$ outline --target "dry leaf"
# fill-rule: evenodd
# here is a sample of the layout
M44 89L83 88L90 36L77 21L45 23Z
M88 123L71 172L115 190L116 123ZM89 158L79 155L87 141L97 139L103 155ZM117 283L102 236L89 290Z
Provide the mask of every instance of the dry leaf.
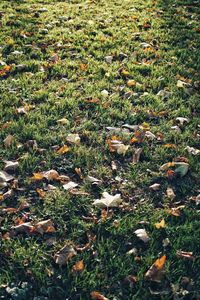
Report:
M133 155L132 162L133 164L137 164L135 163L139 162L141 154L143 150L142 148L137 148L139 149L135 149L135 151Z
M103 192L102 197L103 198L94 200L93 205L97 206L98 208L113 207L118 207L122 202L121 195L119 194L115 194L117 195L113 196L106 192Z
M15 138L13 137L15 136L9 135L4 139L3 143L4 141L4 146L6 147L10 147L12 144Z
M135 231L134 232L140 240L141 240L145 243L147 243L149 240L150 239L145 229L138 229Z
M57 153L62 155L68 152L69 152L70 148L66 145L64 145L56 151Z
M167 198L169 198L172 202L176 196L176 195L173 190L172 188L168 187L166 191Z
M86 178L86 180L90 182L91 183L93 184L91 185L101 185L102 183L102 181L94 177L88 175Z
M103 295L96 291L92 291L94 292L90 292L92 293L90 294L93 300L109 300L109 299L103 296Z
M68 183L63 185L63 187L65 190L69 190L74 188L78 186L78 184L72 181L68 182Z
M8 182L14 179L14 177L10 175L6 172L4 171L0 171L0 182Z
M146 279L157 282L161 282L162 277L164 273L164 268L166 260L166 255L163 255L163 256L155 261L155 262L146 273L145 276Z
M188 147L184 148L187 150L189 154L196 155L200 154L200 150L193 147L186 146Z
M179 124L183 126L184 124L189 122L189 119L187 118L181 117L177 117L176 120Z
M5 164L4 169L6 171L15 171L19 166L19 162L15 161L4 161Z
M54 256L55 263L61 265L59 266L66 265L71 258L77 254L77 253L72 245L65 245L62 249L57 252Z
M159 190L161 185L157 183L154 184L148 187L150 188L150 189L154 191L158 191Z
M72 272L75 273L79 272L79 273L83 271L85 267L83 260L79 261L72 267Z
M176 253L177 257L181 258L185 258L191 260L195 260L195 257L193 256L193 252L187 252L179 250L178 249Z
M48 233L54 233L55 231L55 227L54 229L53 222L49 219L47 220L41 221L35 224L34 228L34 232L35 231L41 234Z
M61 125L68 125L69 124L69 120L65 118L64 118L57 120L57 123Z
M167 227L166 226L166 224L164 219L162 219L159 223L155 223L155 227L158 229Z
M67 138L66 139L68 142L74 144L79 145L81 140L79 135L77 134L68 134Z
M46 194L46 193L43 189L37 188L36 191L41 198L44 198Z

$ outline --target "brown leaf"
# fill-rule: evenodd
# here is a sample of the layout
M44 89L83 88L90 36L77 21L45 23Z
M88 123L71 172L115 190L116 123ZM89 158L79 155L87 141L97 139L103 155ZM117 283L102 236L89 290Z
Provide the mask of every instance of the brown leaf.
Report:
M132 162L133 164L137 164L135 163L139 162L141 153L142 153L143 149L141 148L137 148L139 149L135 149L135 151L133 155Z
M103 295L96 291L92 291L94 292L90 292L92 293L90 294L93 300L107 300L109 299L103 296Z
M193 252L187 252L179 250L177 250L176 254L178 258L185 258L191 260L195 260L195 257L193 256Z
M38 193L39 197L44 198L46 194L46 193L43 189L37 188L36 191Z
M12 144L14 140L15 139L13 135L9 135L4 139L3 143L4 141L4 146L6 147L10 147Z
M163 256L155 261L155 262L146 273L145 276L146 279L157 282L160 282L162 277L164 273L164 268L166 260L166 255L163 255Z
M55 231L55 227L54 229L53 222L49 219L47 220L41 221L35 224L34 228L34 232L35 231L41 234L48 233L54 233Z
M66 265L71 258L77 254L77 253L72 245L65 245L62 249L57 252L54 256L55 263L61 265L59 266Z

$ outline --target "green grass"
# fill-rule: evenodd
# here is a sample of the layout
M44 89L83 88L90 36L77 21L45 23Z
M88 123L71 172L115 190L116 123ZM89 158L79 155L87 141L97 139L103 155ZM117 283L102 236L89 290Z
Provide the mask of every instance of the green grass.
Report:
M91 291L98 291L109 299L145 300L150 299L200 299L200 223L198 206L189 198L199 195L199 155L191 155L185 150L187 146L199 148L200 76L200 34L198 30L200 19L199 3L191 0L147 1L128 0L92 1L75 0L65 1L36 0L0 1L0 74L5 64L13 67L6 76L0 75L0 167L4 166L3 160L19 160L19 169L15 174L20 189L14 189L14 196L1 202L0 213L1 234L0 249L0 291L1 299L50 299L89 300ZM122 132L112 133L106 130L107 126L118 127L127 124L141 126L145 122L149 124L151 132L157 136L160 132L163 136L162 141L146 139L136 147L144 148L140 160L136 165L131 164L134 146L130 146L125 156L110 152L106 140L116 134L127 145L134 134ZM53 169L79 183L79 189L88 193L88 195L75 195L63 190L61 184L53 182L57 189L54 193L46 193L45 199L39 198L36 188L47 189L47 181L33 182L29 180L34 172L46 171ZM18 218L22 218L26 213L28 220L39 221L51 218L57 231L52 234L19 234L8 239L4 238ZM97 236L91 247L72 258L66 266L60 267L54 262L53 255L67 243L83 246L88 242L87 232L91 232ZM101 197L103 190L113 194L121 193L124 205L113 210L105 221L101 221L101 210L92 205L93 200ZM174 160L178 157L188 159L190 167L186 177L170 179L159 173L159 166ZM167 254L164 279L159 284L145 280L144 275L157 258ZM58 155L52 147L65 145L68 133L78 133L82 139L80 145L70 145L70 151L63 155ZM146 228L151 240L146 245L133 234L137 228ZM17 207L25 199L30 207L15 213L5 213L4 208ZM181 127L181 133L173 130L177 117L189 118L189 123ZM100 178L104 184L95 188L84 179L88 175ZM176 250L191 251L195 257L194 261L177 257ZM73 265L81 259L86 266L81 274L72 273ZM192 84L192 91L176 87L178 78ZM168 209L184 205L179 218L170 214ZM32 106L27 115L16 114L16 109L25 105ZM177 197L171 201L166 197L166 187L172 187ZM163 99L156 94L163 88L172 93L168 99ZM36 140L39 148L45 151L37 151L26 145L28 140ZM5 147L3 141L9 134L14 136L14 143L9 147ZM136 276L137 280L133 287L124 281L128 275ZM167 225L165 229L157 229L154 224L164 218ZM154 183L161 183L161 190L152 192L148 187ZM140 260L126 253L133 248L137 249ZM142 41L155 46L146 52L141 46ZM55 52L60 59L53 64L48 61ZM127 87L128 78L137 81L136 87ZM171 244L166 248L162 246L164 238L169 238ZM58 125L57 120L67 118L67 125ZM47 245L46 240L51 237L56 240L52 246ZM114 56L111 65L105 61L105 56ZM111 161L116 161L118 169L112 172ZM101 93L104 89L110 93L106 100ZM84 219L92 214L99 222ZM77 174L75 168L81 168L83 180ZM127 78L120 73L120 69L128 70ZM175 144L175 148L165 148L164 144ZM190 284L184 285L184 277L189 277ZM96 104L85 100L98 99ZM149 21L151 28L143 28ZM48 9L44 12L38 12L43 7ZM117 181L116 176L120 177L124 183ZM4 194L10 187L1 189ZM138 38L134 35L141 32ZM13 293L8 291L14 287Z

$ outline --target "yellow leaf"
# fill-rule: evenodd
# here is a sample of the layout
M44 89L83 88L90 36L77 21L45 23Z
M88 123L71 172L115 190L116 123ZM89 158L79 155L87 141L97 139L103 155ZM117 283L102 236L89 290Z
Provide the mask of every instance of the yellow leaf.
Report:
M67 153L70 149L67 145L65 145L63 146L57 150L57 153L62 155L63 154Z
M128 80L127 83L128 88L129 87L133 87L136 86L136 82L133 80Z
M33 176L31 178L32 181L39 181L43 179L44 177L45 176L41 173L33 173Z
M155 227L158 229L167 227L166 226L166 224L164 219L162 219L159 223L155 223Z
M37 188L36 191L41 198L44 198L46 193L43 189Z

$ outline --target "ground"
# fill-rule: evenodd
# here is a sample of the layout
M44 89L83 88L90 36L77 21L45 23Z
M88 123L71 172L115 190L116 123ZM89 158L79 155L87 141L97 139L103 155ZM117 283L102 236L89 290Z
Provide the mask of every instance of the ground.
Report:
M184 0L155 1L117 0L83 1L79 0L63 1L43 0L5 1L0 2L0 106L1 170L0 177L1 195L0 219L1 229L0 266L0 299L68 299L72 300L103 299L200 299L200 265L199 172L199 145L200 127L199 123L200 77L200 1ZM111 198L101 199L104 192L109 193Z

